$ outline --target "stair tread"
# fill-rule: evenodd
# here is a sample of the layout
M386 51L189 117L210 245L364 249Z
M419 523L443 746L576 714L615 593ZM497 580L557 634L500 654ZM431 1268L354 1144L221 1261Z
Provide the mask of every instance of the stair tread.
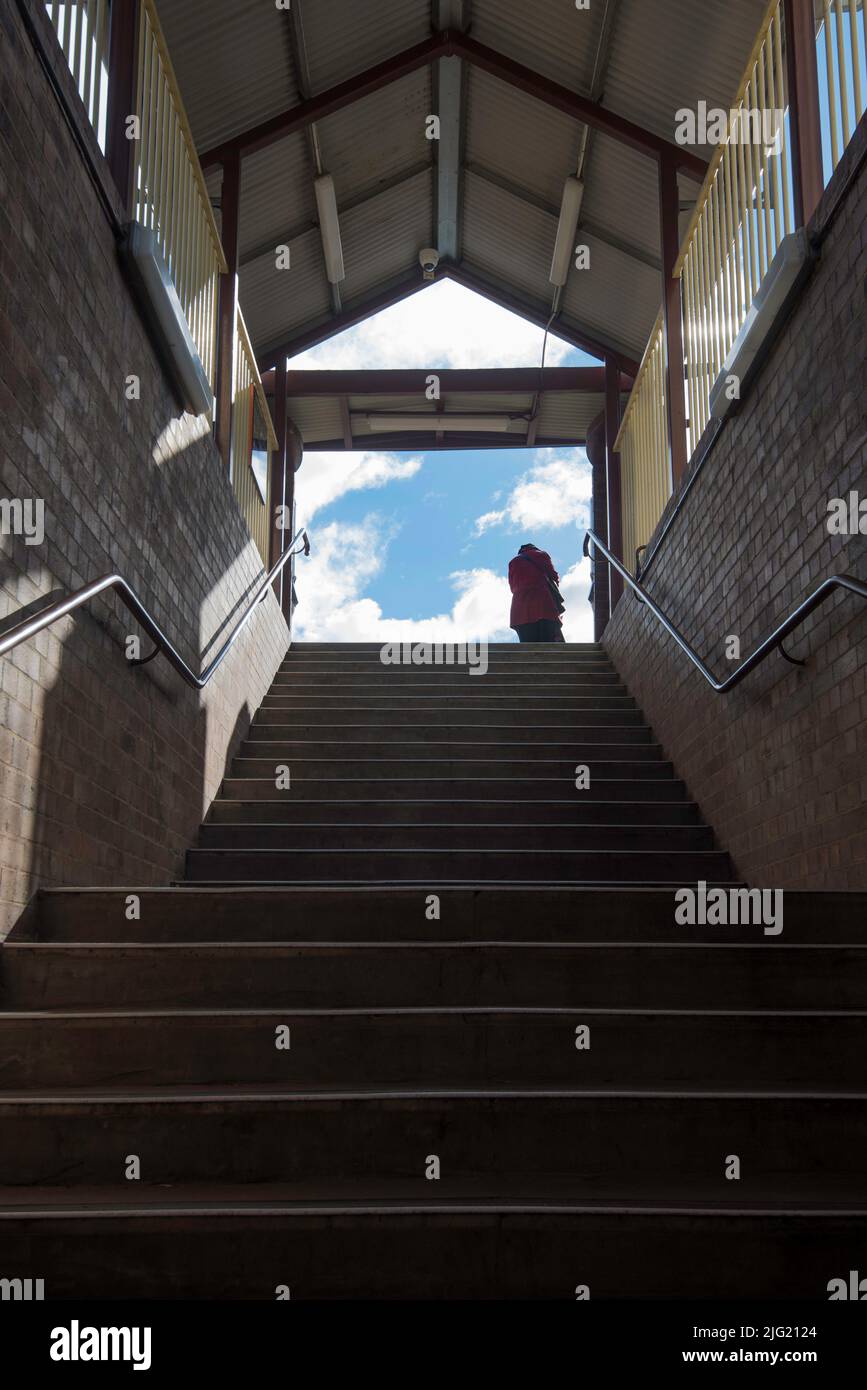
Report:
M181 1185L153 1187L128 1184L121 1197L116 1188L85 1185L76 1190L60 1187L0 1188L0 1220L28 1216L40 1217L105 1214L110 1216L176 1214L248 1215L260 1210L262 1215L353 1214L445 1214L549 1212L553 1214L592 1214L621 1213L672 1215L712 1214L723 1217L801 1215L808 1217L867 1214L867 1197L856 1191L835 1200L826 1198L780 1199L767 1192L747 1197L742 1192L730 1200L681 1196L674 1186L668 1191L663 1185L650 1197L614 1187L582 1191L550 1180L543 1191L530 1187L491 1194L490 1184L461 1183L461 1196L418 1195L419 1182L377 1184L362 1181L330 1184L326 1190L318 1183Z

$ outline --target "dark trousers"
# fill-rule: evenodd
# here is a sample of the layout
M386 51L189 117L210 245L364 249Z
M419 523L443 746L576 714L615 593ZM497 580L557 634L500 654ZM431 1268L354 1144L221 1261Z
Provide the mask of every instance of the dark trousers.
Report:
M543 619L530 623L518 625L516 629L520 643L564 643L565 641L560 622L549 619Z

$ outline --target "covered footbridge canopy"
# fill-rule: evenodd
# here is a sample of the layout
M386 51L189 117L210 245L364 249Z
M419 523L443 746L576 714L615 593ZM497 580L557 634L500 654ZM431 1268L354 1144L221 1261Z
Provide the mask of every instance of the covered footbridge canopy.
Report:
M672 247L691 215L712 149L676 143L677 112L704 103L728 107L768 6L764 0L545 0L289 0L280 7L262 0L159 0L159 14L230 262L237 264L241 303L260 367L264 370L425 285L418 252L430 246L440 255L436 275L452 277L543 325L593 355L634 374L661 307L665 217ZM576 268L574 255L566 255L562 287L550 281L564 186L579 179L577 240L589 250L591 274ZM289 247L289 268L277 269L277 247ZM343 266L333 265L336 238Z

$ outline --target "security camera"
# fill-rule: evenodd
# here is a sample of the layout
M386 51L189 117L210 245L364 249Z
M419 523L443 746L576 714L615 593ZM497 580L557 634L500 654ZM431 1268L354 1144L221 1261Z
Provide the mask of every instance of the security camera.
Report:
M423 278L426 280L433 280L440 258L438 251L434 248L423 248L419 253L419 259L423 272Z

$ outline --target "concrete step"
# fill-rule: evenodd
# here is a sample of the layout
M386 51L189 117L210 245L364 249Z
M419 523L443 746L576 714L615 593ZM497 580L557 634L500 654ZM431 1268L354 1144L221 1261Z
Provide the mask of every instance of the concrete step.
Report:
M557 1009L428 1009L381 1010L63 1011L0 1013L0 1092L108 1086L154 1087L253 1084L332 1088L498 1086L698 1089L867 1090L867 1012L835 1013L718 1012L714 1014ZM290 1048L278 1051L274 1038L280 1028L289 1028ZM588 1028L586 1049L576 1049L576 1029Z
M561 800L569 794L595 801L682 801L686 795L684 785L670 774L653 776L651 771L664 765L634 763L632 767L642 769L637 775L626 775L621 769L609 776L603 776L598 764L591 764L591 788L584 792L575 790L574 777L516 776L501 775L488 777L456 776L380 776L351 778L338 775L332 777L301 775L296 768L290 788L278 793L274 777L225 777L219 796L234 800L273 800L279 796L299 802L327 799L363 800L383 798L456 804L468 800L473 802L519 798L526 802Z
M519 682L531 686L537 682L570 682L588 672L597 674L605 671L616 679L615 668L609 659L595 656L561 661L525 663L491 657L486 665L436 665L414 666L384 664L377 659L335 662L326 660L286 661L277 671L274 681L321 681L327 679L349 684L365 680L436 681L443 680L454 683L502 680L509 683Z
M515 656L519 660L560 659L564 656L573 656L579 652L595 652L602 656L608 656L602 642L521 642L515 637L506 642L488 642L488 651L505 656ZM316 657L321 655L350 656L376 656L378 661L383 642L292 642L286 660L294 660L300 656Z
M314 735L319 728L351 725L358 731L372 730L392 731L397 727L410 726L410 733L418 738L451 737L479 726L524 737L548 736L548 729L561 731L566 727L578 733L590 727L604 726L612 730L637 728L650 735L644 720L631 699L618 699L612 701L596 699L576 702L568 711L541 711L520 706L504 709L467 705L458 709L438 703L429 703L422 709L384 704L370 708L348 703L334 705L277 703L262 706L251 722L251 737L260 728L274 725L296 729L298 738Z
M577 1284L586 1284L592 1298L827 1300L828 1279L862 1267L867 1234L867 1211L858 1203L758 1203L741 1200L736 1209L676 1201L648 1205L619 1195L578 1204L544 1194L531 1198L445 1202L425 1193L395 1200L369 1193L358 1183L344 1200L324 1200L321 1189L300 1198L284 1187L253 1200L223 1189L209 1194L175 1186L162 1195L128 1182L125 1190L84 1189L51 1197L38 1188L0 1199L0 1219L5 1267L26 1277L45 1278L48 1298L274 1300L277 1287L289 1286L293 1302L321 1299L555 1299L574 1304Z
M281 688L273 686L264 699L265 703L319 703L320 697L334 702L334 706L378 704L388 706L406 704L417 710L427 703L440 706L446 705L459 709L468 704L486 704L498 709L510 706L536 710L577 708L577 700L590 696L623 696L628 693L622 683L607 674L593 675L588 674L548 692L535 686L523 690L504 684L498 687L484 679L451 684L415 681L399 689L395 684L369 684L365 687L353 687L342 681L330 680L316 687Z
M757 926L751 944L677 943L673 932L670 944L470 941L296 943L289 945L223 941L197 944L66 944L7 941L3 948L0 1008L9 1011L55 1008L160 1008L228 1008L545 1007L588 1008L845 1010L867 1008L867 947L790 945L764 937ZM540 926L530 922L527 931L538 937Z
M434 926L426 915L427 895L424 889L403 887L135 888L140 917L129 919L128 890L106 888L41 890L32 910L15 928L12 939L66 942L190 942L427 941L435 929L438 941L526 941L533 936L546 941L647 942L658 941L756 941L756 929L751 926L677 926L673 891L669 888L594 888L566 886L442 888L439 892L441 916ZM865 894L820 894L788 892L785 896L785 942L862 945ZM0 949L0 977L6 958Z
M496 850L616 850L645 851L671 849L681 852L687 850L713 850L713 835L708 827L700 825L598 825L580 826L556 824L549 826L539 821L512 825L435 823L413 826L375 823L350 825L317 822L312 819L302 824L254 822L206 823L200 829L198 847L218 849L344 849L356 851L451 849L466 847L469 839L474 845Z
M653 737L647 726L615 724L611 728L599 724L527 727L517 733L515 728L480 727L476 725L421 726L401 727L399 739L395 730L385 725L326 723L308 726L288 722L282 725L252 723L242 748L251 747L255 755L257 744L264 742L294 743L299 747L314 746L313 751L322 754L324 744L341 751L349 745L370 752L391 751L396 747L417 752L434 745L438 751L447 748L492 750L525 750L524 756L533 756L540 746L571 750L576 745L610 743L651 746Z
M289 764L292 775L300 781L338 777L345 780L382 778L387 780L404 779L424 781L431 778L486 779L522 779L530 777L559 780L574 787L577 763L571 758L551 758L535 755L514 758L491 756L476 758L465 756L433 756L410 758L353 756L343 754L332 758L294 755ZM655 758L646 758L640 749L635 757L629 747L619 750L624 756L607 759L597 751L593 757L585 757L582 765L589 768L591 788L595 778L661 779L674 776L671 763L660 759L658 746L653 749ZM270 778L273 782L276 767L288 765L262 754L255 757L240 756L232 759L232 778Z
M127 1155L139 1156L143 1183L157 1198L159 1185L315 1182L325 1193L333 1183L415 1183L421 1201L434 1185L424 1176L432 1155L440 1159L441 1175L434 1188L439 1199L461 1199L468 1187L494 1197L502 1191L545 1193L549 1181L578 1201L599 1184L618 1191L638 1183L645 1202L675 1184L694 1201L738 1204L773 1194L775 1202L816 1201L833 1192L835 1200L867 1202L867 1093L695 1091L558 1089L533 1091L494 1088L427 1091L395 1087L349 1092L237 1087L152 1089L122 1086L100 1090L0 1096L0 1187L53 1185L62 1171L64 1187L101 1186L125 1194ZM724 1176L729 1155L740 1158L741 1180L732 1183Z
M380 883L413 882L422 884L504 882L668 883L685 884L699 880L721 881L732 875L727 854L720 851L684 849L649 850L617 848L589 850L490 848L473 835L474 843L460 847L458 834L451 837L451 846L439 849L360 848L310 849L259 848L249 849L190 849L186 856L186 878L189 883L244 882L376 882Z
M627 730L634 737L621 739L619 730L590 729L589 739L558 742L506 742L445 740L323 739L300 740L292 737L265 739L258 728L256 737L245 739L238 750L242 759L350 760L428 762L434 760L484 762L488 760L540 763L565 763L574 768L577 761L599 758L609 761L632 760L661 762L665 758L660 745L646 740L643 730Z
M212 803L205 824L269 823L302 826L311 822L334 826L375 824L401 826L437 825L445 821L460 831L480 824L502 826L526 823L527 805L523 800L484 801L332 800L306 800L298 804L287 799L279 800L238 801L221 798ZM699 825L698 809L694 802L578 801L565 799L560 801L537 801L533 803L534 816L547 825L570 826L616 825L635 826Z

